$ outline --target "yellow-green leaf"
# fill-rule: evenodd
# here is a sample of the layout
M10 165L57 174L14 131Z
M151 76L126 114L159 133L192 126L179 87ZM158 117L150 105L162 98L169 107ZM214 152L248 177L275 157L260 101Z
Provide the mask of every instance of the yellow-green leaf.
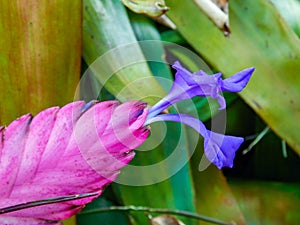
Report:
M244 68L254 66L256 70L248 86L241 94L245 101L264 119L267 124L300 155L300 143L299 126L300 110L299 104L297 103L300 98L300 75L299 77L300 65L299 61L300 53L300 41L291 28L281 16L273 5L268 1L259 0L255 1L247 0L239 0L230 2L230 19L232 34L230 38L226 38L215 28L210 20L200 13L200 11L192 1L171 0L166 3L173 9L169 11L168 15L176 24L182 36L208 61L219 70L223 72L226 77Z
M80 71L81 45L81 3L77 1L30 1L6 1L1 3L0 26L0 87L1 91L0 118L0 124L7 124L17 117L28 112L35 113L47 107L55 105L62 105L73 100L75 89L79 79Z

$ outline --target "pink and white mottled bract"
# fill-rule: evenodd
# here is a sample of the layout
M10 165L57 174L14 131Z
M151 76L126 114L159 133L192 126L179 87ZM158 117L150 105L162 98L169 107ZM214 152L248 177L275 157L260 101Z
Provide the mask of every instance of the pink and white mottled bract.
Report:
M95 102L89 105L82 101L76 101L61 108L55 107L44 110L34 117L28 114L12 122L7 128L0 127L0 208L7 207L27 202L68 195L95 192L102 193L104 187L116 179L120 169L129 163L135 155L132 150L144 142L150 132L143 126L148 112L146 108L146 104L136 101L120 104L116 101ZM79 212L85 204L93 200L96 196L83 199L34 207L0 215L0 225L18 225L61 224L57 221L65 219Z

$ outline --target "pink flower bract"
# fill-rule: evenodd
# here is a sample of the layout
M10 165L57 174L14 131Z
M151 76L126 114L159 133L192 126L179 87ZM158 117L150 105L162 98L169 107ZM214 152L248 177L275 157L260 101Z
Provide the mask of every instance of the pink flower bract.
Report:
M32 201L75 194L97 192L101 195L103 188L116 179L120 169L129 163L135 154L131 151L142 144L150 132L143 126L148 112L144 103L134 101L120 104L116 101L95 102L87 104L81 100L69 104L61 108L55 107L44 110L34 117L30 115L25 115L14 121L6 128L0 127L0 208L6 207ZM54 222L65 219L80 211L83 205L93 200L96 196L72 201L57 203L30 208L0 215L0 224L15 225L60 224Z

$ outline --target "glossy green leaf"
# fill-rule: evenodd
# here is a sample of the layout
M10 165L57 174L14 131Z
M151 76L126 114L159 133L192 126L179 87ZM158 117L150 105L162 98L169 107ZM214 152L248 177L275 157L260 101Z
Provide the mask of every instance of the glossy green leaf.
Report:
M300 111L296 100L300 98L300 78L297 73L300 69L299 59L300 53L300 41L291 28L279 15L275 8L270 2L261 0L255 1L235 1L230 3L230 19L232 34L230 38L225 38L221 32L215 28L210 20L206 18L192 1L184 1L175 0L166 2L172 9L168 14L171 19L175 22L180 32L186 39L206 60L223 73L227 77L244 68L254 66L256 70L248 86L241 94L245 100L266 122L270 127L296 151L300 154L300 137L298 134L299 124L294 122L300 118Z
M157 100L156 96L160 97L164 96L164 91L152 75L137 41L132 30L126 11L121 1L100 0L84 0L84 10L83 15L84 19L83 26L83 56L85 60L92 69L93 72L97 74L97 78L104 85L106 89L122 101L138 99L147 101L152 104Z
M179 124L168 124L166 128L160 124L155 124L151 126L152 134L143 146L139 148L136 156L132 164L139 165L141 173L135 178L148 183L152 179L152 185L139 187L125 186L118 186L123 200L126 205L144 205L152 207L162 207L174 209L185 209L193 212L195 210L194 203L194 193L192 181L190 174L188 165L184 166L188 159L187 151L188 147L184 135L184 131ZM172 77L169 67L163 63L164 50L163 43L159 43L160 36L152 21L140 15L131 15L131 22L138 40L157 40L154 45L141 45L142 49L152 71L155 76L163 80L162 84L165 90L169 90L172 82ZM143 213L134 212L133 214L137 224L146 224L148 220ZM189 224L195 224L196 221L186 218L182 219ZM163 141L159 138L164 138L164 142L157 147L154 145L159 141ZM158 166L146 168L142 167L153 164ZM164 177L165 181L157 180L160 177ZM165 137L162 130L166 129ZM124 173L127 172L125 167ZM170 82L163 82L167 80Z
M54 2L45 1L37 2L32 0L24 2L9 1L1 3L0 28L1 39L0 40L0 87L1 91L0 120L0 124L5 125L20 115L30 112L34 114L43 109L55 105L62 105L73 100L76 86L78 82L80 73L81 43L81 3L77 1L71 2L56 1Z
M300 224L300 216L299 212L300 202L300 187L299 183L287 183L271 182L257 181L235 180L230 180L230 184L241 208L249 225L279 225L283 224L288 225Z
M299 0L287 0L283 1L279 0L272 0L272 1L278 10L293 29L298 36L300 36L300 4Z
M137 14L133 13L130 13L130 18L131 24L136 36L139 41L149 41L153 41L153 45L149 42L149 44L142 44L141 47L144 55L148 62L150 68L154 76L158 77L163 79L158 79L158 82L164 87L166 92L170 90L172 81L167 84L161 80L166 80L171 81L173 80L173 76L171 72L170 68L165 59L164 61L165 52L164 45L167 43L161 42L160 34L154 24L153 20L150 19L142 15Z
M1 3L2 9L0 17L0 32L1 36L0 45L0 90L1 88L0 121L1 125L7 124L17 117L29 112L34 114L45 108L56 105L63 105L73 100L80 75L81 45L81 16L82 6L80 1L69 2L57 1L53 2L45 1L29 1L23 2L9 1ZM73 225L77 223L74 217L63 224Z

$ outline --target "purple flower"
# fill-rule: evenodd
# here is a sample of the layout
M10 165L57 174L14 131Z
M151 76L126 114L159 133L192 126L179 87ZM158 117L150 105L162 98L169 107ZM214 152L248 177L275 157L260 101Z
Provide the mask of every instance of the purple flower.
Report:
M160 101L150 109L148 117L152 117L156 115L161 112L161 109L164 109L181 100L190 99L195 96L207 97L209 96L217 99L220 105L220 110L226 108L226 103L224 97L220 94L224 91L235 92L241 92L248 83L255 68L249 68L241 71L229 78L224 80L221 79L222 74L220 73L209 75L201 70L197 72L192 73L180 65L182 64L176 61L172 67L177 70L175 76L175 80L168 94Z
M243 143L244 139L240 137L219 134L211 131L207 130L204 124L199 120L191 116L183 114L164 114L151 118L146 121L146 124L150 124L154 122L161 121L168 121L179 122L187 125L191 127L204 137L204 149L206 157L214 164L220 169L223 167L232 167L234 158L235 157L235 153L242 143Z
M204 124L199 120L188 115L180 114L168 114L158 115L164 110L176 102L198 96L205 97L209 96L217 99L220 105L220 109L226 109L226 103L224 97L220 94L224 91L235 92L239 92L247 85L254 70L254 68L249 68L241 71L229 78L224 80L220 77L223 75L219 73L212 75L208 75L202 70L192 73L180 65L180 62L175 62L173 68L177 70L174 83L169 92L166 96L151 108L149 109L149 113L145 124L150 124L161 120L179 122L187 125L193 128L204 137L204 149L206 157L219 168L226 167L232 167L235 153L243 142L243 138L214 133L214 132L207 130Z

